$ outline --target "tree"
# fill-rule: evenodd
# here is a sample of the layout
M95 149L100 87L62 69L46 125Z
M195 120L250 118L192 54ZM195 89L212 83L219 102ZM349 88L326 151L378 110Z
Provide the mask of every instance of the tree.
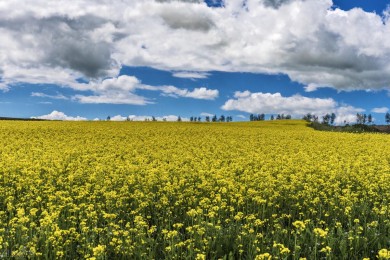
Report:
M326 115L321 118L323 118L322 123L322 124L329 125L331 119L331 115L327 114Z
M152 121L157 121L155 117L153 115L152 117Z
M177 121L180 122L182 121L181 117L179 115Z
M212 122L217 122L217 116L215 114L212 118Z
M388 125L390 122L390 114L388 111L385 116L385 120Z
M110 121L111 119L111 117L109 116L107 116L107 121Z
M357 123L360 124L365 124L367 119L367 115L365 114L363 114L357 113Z
M258 117L258 121L261 121L265 120L265 114L263 113L261 114L259 114Z
M285 119L291 119L291 114L290 116L289 114L285 116Z
M221 115L219 119L220 122L225 122L225 116L223 115Z
M357 113L356 116L356 120L357 124L361 124L362 122L362 115L359 113Z
M274 115L271 115L270 120L274 120Z
M370 113L367 118L367 120L368 124L372 124L373 120L372 116Z
M191 115L190 120L191 123L192 121L193 123L194 119Z
M250 114L250 118L249 116L250 121L254 121L254 117L256 117L252 114Z
M332 113L330 119L330 124L332 124L333 125L335 121L336 117L335 113Z
M303 116L303 120L308 121L306 122L311 122L313 118L313 115L310 113L307 114Z
M201 117L198 117L198 122L201 122Z
M210 122L210 116L206 116L205 118L206 122Z

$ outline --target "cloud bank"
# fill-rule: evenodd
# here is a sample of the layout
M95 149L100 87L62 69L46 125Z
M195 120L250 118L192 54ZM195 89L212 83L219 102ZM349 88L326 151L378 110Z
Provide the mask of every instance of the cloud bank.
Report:
M202 1L124 0L120 1L94 0L48 1L40 0L7 0L0 4L0 33L2 37L0 44L0 88L6 90L19 82L36 83L49 83L74 88L79 78L95 81L118 76L121 66L146 66L171 71L184 71L175 75L180 77L201 78L206 76L206 71L221 71L287 74L292 80L306 85L307 92L323 87L331 87L339 90L374 89L390 88L390 36L390 26L388 10L383 15L365 12L358 8L347 11L334 8L331 0L224 0L224 8L210 8ZM135 103L148 103L145 99L136 95L108 94L104 92L92 97L103 102L132 99ZM80 102L91 103L91 96L79 96ZM197 94L187 93L183 96L202 95L206 92L199 89Z
M50 114L34 117L32 118L51 120L55 120L72 121L83 121L88 119L83 117L77 116L75 117L69 116L62 112L54 110Z
M81 103L98 103L121 104L144 105L153 103L153 101L146 98L135 93L138 90L144 90L160 92L163 96L192 98L197 99L213 100L218 97L219 91L215 89L208 89L204 87L196 88L192 90L178 88L174 86L153 86L142 84L140 80L132 76L123 75L116 78L111 78L105 79L99 82L91 82L88 84L79 84L78 87L84 91L88 90L93 92L93 95L75 95L72 99Z
M31 118L50 120L73 121L84 121L88 120L88 119L84 117L78 116L75 117L66 115L64 112L60 112L60 111L55 110L50 113L46 115L39 116L33 117ZM112 117L111 116L110 121L128 121L126 120L135 121L152 121L153 117L154 116L131 115L127 116L118 115L116 115ZM179 116L175 115L165 115L167 116L154 117L156 121L165 121L169 122L178 121ZM180 117L182 121L190 121L189 118L184 117ZM94 118L93 121L107 120L107 118L102 119L96 118Z
M152 121L153 119L153 116L152 116L132 115L126 116L117 115L113 117L112 116L111 121L124 121L128 120L133 121ZM155 120L158 121L164 121L171 122L178 121L179 116L175 115L168 115L164 116L160 116L154 117ZM190 121L189 118L184 117L180 117L182 121Z
M311 98L298 95L287 97L282 96L280 93L252 93L248 91L241 92L236 92L233 99L228 99L221 108L227 111L231 111L231 110L257 114L289 114L297 117L301 117L308 113L314 114L320 117L328 113L335 113L337 117L336 116L335 124L341 124L347 122L351 123L355 121L356 117L356 113L360 113L364 111L364 109L354 107L349 105L339 104L331 98Z
M67 100L70 99L79 103L102 104L120 104L143 105L155 103L153 101L143 96L136 94L136 90L144 90L160 92L160 95L172 97L176 98L181 97L208 100L213 100L219 96L219 91L215 89L208 89L204 87L195 88L192 90L184 89L173 86L154 86L142 84L140 80L132 76L122 75L116 78L109 78L98 81L92 81L88 83L72 83L73 88L79 91L88 91L94 93L90 95L79 94L69 97L64 96L63 94L51 95L39 92L32 92L30 96L35 97Z

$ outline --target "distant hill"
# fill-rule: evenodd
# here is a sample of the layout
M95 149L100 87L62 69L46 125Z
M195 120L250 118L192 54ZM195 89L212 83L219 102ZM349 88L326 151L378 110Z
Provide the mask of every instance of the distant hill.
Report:
M338 126L328 125L320 123L314 122L312 122L308 124L308 125L316 130L325 131L343 132L362 133L367 132L386 133L390 133L390 125L376 125L356 124L350 125L348 124L344 126Z
M29 118L21 118L5 117L0 117L0 120L5 120L20 121L48 121L45 119Z
M377 129L381 132L386 133L390 133L390 125L374 125L376 126L372 126Z

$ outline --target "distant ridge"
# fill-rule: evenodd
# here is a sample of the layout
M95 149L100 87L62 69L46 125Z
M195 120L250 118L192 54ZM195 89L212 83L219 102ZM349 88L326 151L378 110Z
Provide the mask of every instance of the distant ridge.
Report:
M323 131L341 132L362 133L371 133L369 132L385 133L390 134L390 125L372 125L360 124L356 124L340 126L328 125L316 122L312 122L307 125L311 127L316 130Z
M48 121L45 119L29 118L21 118L5 117L0 117L0 120L5 120L20 121Z

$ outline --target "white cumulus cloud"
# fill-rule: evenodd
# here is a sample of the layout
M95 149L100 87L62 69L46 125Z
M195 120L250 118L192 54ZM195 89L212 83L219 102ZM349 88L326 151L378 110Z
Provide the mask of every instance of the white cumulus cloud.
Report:
M204 112L203 112L199 114L202 116L206 116L204 117L208 116L211 117L215 115L210 113Z
M380 107L378 108L373 108L371 111L371 112L376 113L387 113L389 110L389 108L385 107Z
M133 121L152 121L153 117L153 116L134 115L130 115L126 117L125 116L117 115L112 117L111 116L111 121L124 121L128 120ZM175 115L167 115L165 116L157 116L153 118L158 121L177 121L179 116ZM189 121L189 118L183 117L181 117L181 120L184 121Z
M243 92L236 92L233 99L228 99L222 107L225 110L233 110L242 111L250 113L258 113L273 114L278 113L282 114L302 115L308 113L315 113L328 111L336 107L336 102L332 99L310 98L297 95L289 97L284 97L279 93L250 93L248 90Z
M252 93L248 91L244 91L242 92L236 92L233 99L228 99L221 108L228 111L232 110L258 114L264 113L265 114L289 114L296 117L300 117L308 113L314 114L320 117L328 113L334 113L337 115L335 122L339 124L346 122L353 122L356 117L356 113L364 112L364 110L360 108L356 108L348 105L341 104L341 105L331 98L312 98L299 95L294 95L286 98L279 93Z
M50 114L34 117L32 118L51 120L56 120L73 121L83 121L88 119L83 117L78 116L74 117L73 116L69 116L62 112L54 110Z
M172 122L173 121L177 121L179 116L175 115L165 115L167 116L157 117L156 116L156 120L161 121L168 121ZM189 121L190 121L190 119L186 117L180 117L182 121L186 122Z
M219 91L215 89L208 89L204 87L199 87L201 88L196 88L192 91L188 92L185 96L186 97L198 99L202 99L213 100L218 97L219 93Z
M349 123L347 124L356 123L357 118L355 114L364 112L364 109L358 108L356 108L352 106L347 105L343 105L335 108L334 109L333 111L336 115L335 124L342 124Z
M124 117L120 115L117 115L110 118L111 121L126 121L127 119L127 117Z
M161 92L161 95L175 97L184 97L198 99L212 100L219 96L219 91L215 89L207 89L203 87L193 89L192 91L187 89L178 88L174 86L153 86L142 84L140 80L132 76L122 75L116 78L111 78L105 79L99 82L91 82L88 84L78 84L77 87L81 90L89 90L95 93L92 95L83 95L79 94L74 96L73 100L82 103L98 103L121 104L144 105L154 103L153 101L145 97L139 95L135 93L138 90L144 90Z

